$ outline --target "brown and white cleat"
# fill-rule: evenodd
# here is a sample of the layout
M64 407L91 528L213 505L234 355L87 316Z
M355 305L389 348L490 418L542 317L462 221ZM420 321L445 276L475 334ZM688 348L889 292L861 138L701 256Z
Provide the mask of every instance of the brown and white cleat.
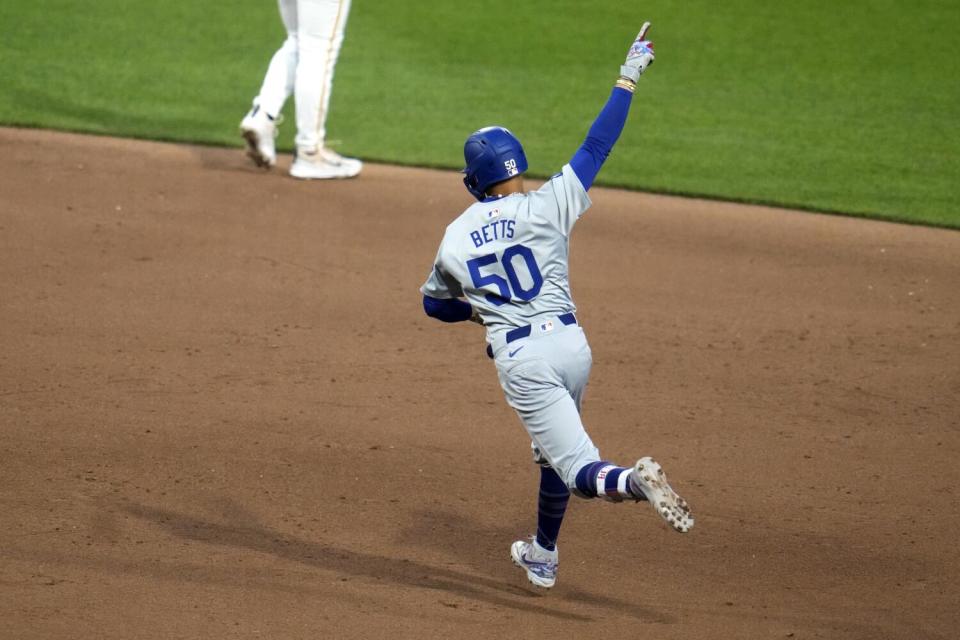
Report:
M320 148L311 150L298 149L296 156L290 170L290 175L296 178L308 180L315 179L340 179L356 177L362 170L362 163L359 159L345 157L327 148Z
M247 145L246 152L248 157L259 167L268 169L276 164L276 158L275 139L277 135L277 126L280 122L279 118L272 118L256 104L250 111L243 119L240 125L241 134Z
M660 465L650 457L643 457L635 463L630 475L630 480L636 488L640 490L657 512L672 528L681 533L687 533L694 525L694 519L685 500L678 495L670 486Z

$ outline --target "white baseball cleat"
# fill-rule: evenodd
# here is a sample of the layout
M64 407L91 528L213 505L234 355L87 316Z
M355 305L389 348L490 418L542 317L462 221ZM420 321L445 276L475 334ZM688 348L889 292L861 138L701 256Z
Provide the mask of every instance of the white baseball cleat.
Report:
M658 513L672 528L681 533L687 533L694 525L694 519L685 500L678 495L670 486L660 465L650 457L642 457L634 466L630 474L630 480L635 488L639 489Z
M278 120L270 117L264 110L260 109L259 105L255 105L243 119L240 125L241 134L247 143L247 154L259 167L270 168L276 164L275 139L277 135L277 128Z
M290 176L301 179L337 179L354 177L359 174L363 166L361 161L357 159L344 157L329 149L322 147L312 151L299 149L290 170Z
M513 543L510 550L511 557L515 565L525 570L529 581L535 586L547 589L551 588L555 585L558 568L558 550L549 551L541 547L533 538L530 542L519 540Z

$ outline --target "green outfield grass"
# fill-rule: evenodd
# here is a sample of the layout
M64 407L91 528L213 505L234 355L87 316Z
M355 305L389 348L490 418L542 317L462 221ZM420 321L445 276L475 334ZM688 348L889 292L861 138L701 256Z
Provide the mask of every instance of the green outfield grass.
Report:
M867 215L960 228L960 2L920 0L905 5L891 0L808 1L773 4L762 0L625 3L533 0L467 3L355 0L335 85L330 134L340 150L373 160L459 168L462 141L471 130L495 122L512 128L525 143L533 175L551 175L570 157L606 98L625 51L644 18L652 20L659 59L640 86L625 133L600 177L601 184ZM189 1L103 0L81 4L59 0L6 0L0 7L0 122L215 144L240 144L235 130L283 33L273 1L214 3ZM291 112L279 142L288 149L294 135Z

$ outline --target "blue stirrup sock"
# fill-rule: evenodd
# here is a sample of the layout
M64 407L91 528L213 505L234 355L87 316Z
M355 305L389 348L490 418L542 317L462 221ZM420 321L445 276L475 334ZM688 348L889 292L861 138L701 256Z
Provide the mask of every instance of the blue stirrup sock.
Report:
M570 495L570 492L563 481L552 467L542 465L539 493L537 530L536 541L542 548L552 551L556 548L556 543Z
M616 501L631 498L637 500L647 500L643 493L634 489L629 479L631 468L619 467L608 461L599 461L588 464L581 468L576 477L576 486L579 493L588 498L601 497Z

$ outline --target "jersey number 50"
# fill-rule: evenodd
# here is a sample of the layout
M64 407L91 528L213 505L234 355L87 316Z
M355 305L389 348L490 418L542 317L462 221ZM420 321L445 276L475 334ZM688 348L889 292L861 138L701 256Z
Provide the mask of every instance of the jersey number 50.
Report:
M500 294L489 293L485 294L485 299L497 306L503 305L513 297L525 301L529 301L538 295L543 284L543 278L532 252L528 247L519 244L512 246L505 250L499 260L496 253L489 254L470 260L466 263L475 288L482 289L489 285L494 285ZM526 267L532 285L528 288L524 288L517 273L514 262L517 257L521 258ZM481 268L498 262L502 267L505 278L497 273L481 274Z

